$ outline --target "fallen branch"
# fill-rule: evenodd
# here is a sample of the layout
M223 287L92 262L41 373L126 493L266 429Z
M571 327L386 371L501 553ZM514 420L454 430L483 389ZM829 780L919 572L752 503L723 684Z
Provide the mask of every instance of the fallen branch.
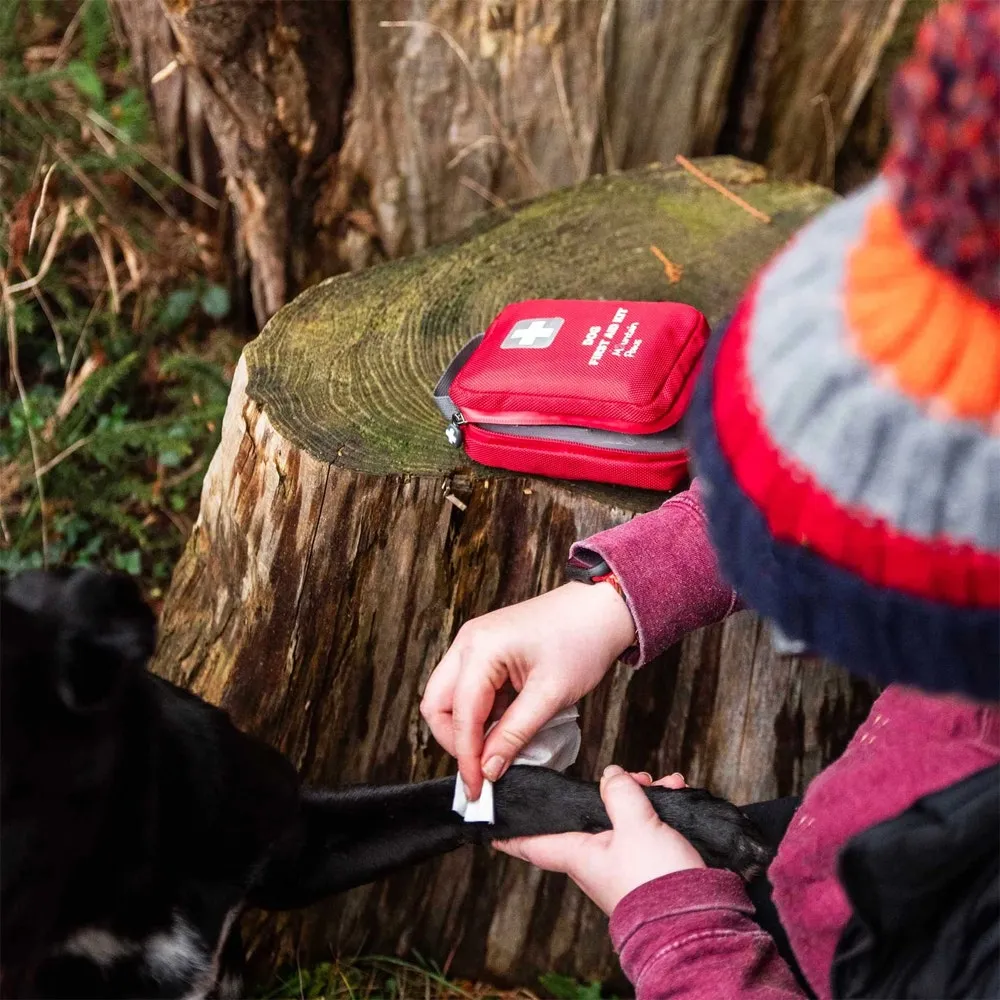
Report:
M150 80L151 85L155 85L169 78L179 67L179 63L178 59L174 58L152 76Z
M64 393L56 409L51 422L51 428L47 432L50 438L57 424L66 418L78 401L84 384L89 377L102 366L103 361L93 355L89 355L77 373L67 377Z
M499 209L509 211L509 205L501 198L467 175L463 175L459 181L461 185L479 195L495 207Z
M213 210L219 210L220 201L197 185L190 182L167 164L153 155L141 145L132 142L129 136L105 118L93 110L88 110L86 119L116 140L135 152L150 165L183 190ZM158 82L154 76L152 83ZM159 79L166 79L164 75ZM175 61L171 65L176 65Z
M697 179L701 181L759 220L767 224L771 223L771 217L752 206L723 185L706 174L685 157L679 154L675 156L675 161L684 169L690 173Z
M649 249L654 256L663 264L665 273L669 283L674 284L679 282L683 274L683 267L674 263L655 245L651 245Z
M37 478L40 479L71 455L81 448L90 443L92 435L88 435L78 439L39 468L36 473Z
M111 300L111 308L114 315L120 314L121 308L117 277L113 257L113 252L103 237L96 229L86 210L86 199L81 199L74 207L77 215L83 222L94 242L107 277Z
M61 365L65 370L67 362L64 340L58 326L57 320L39 287L37 286L31 289L33 295L48 320L54 336ZM22 273L27 275L27 271L21 266Z

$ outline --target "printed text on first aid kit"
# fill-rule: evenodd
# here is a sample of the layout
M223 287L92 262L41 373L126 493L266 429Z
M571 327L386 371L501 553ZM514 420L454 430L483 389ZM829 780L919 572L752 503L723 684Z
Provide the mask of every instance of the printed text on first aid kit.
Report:
M589 366L597 366L614 340L627 316L628 310L623 307L617 310L611 322L603 332L600 325L591 326L581 343L585 347L595 347L588 362ZM620 341L612 350L612 356L631 358L635 356L642 342L641 338L634 337L640 323L636 321L628 325Z

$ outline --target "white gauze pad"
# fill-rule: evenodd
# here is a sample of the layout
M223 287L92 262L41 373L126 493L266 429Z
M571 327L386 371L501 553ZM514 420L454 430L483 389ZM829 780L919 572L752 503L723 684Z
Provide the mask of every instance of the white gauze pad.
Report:
M575 762L581 745L581 734L578 722L579 713L575 705L559 713L546 724L512 762L516 765L544 766L561 772ZM467 821L493 824L495 820L493 782L484 779L481 795L477 801L470 803L461 776L457 776L452 808Z

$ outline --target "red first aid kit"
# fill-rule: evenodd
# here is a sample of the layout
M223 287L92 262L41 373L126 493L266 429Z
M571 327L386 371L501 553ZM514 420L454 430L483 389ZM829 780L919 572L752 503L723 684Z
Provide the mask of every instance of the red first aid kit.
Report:
M687 454L679 425L689 400L709 331L705 316L691 306L666 302L531 300L506 306L483 334L469 342L453 360L434 390L435 401L449 423L446 433L450 444L463 447L474 461L509 470L558 478L595 481L656 490L672 489L686 476Z

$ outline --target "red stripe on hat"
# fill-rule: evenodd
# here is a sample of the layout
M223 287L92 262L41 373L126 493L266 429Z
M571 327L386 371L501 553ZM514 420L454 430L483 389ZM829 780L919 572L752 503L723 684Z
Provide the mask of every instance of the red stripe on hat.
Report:
M890 524L858 506L843 506L818 485L810 472L778 450L768 434L757 404L746 361L746 351L759 281L744 296L725 333L714 368L712 410L720 446L740 486L765 517L772 534L781 541L804 546L875 585L958 606L989 608L1000 606L1000 558L941 537L929 542L900 532Z

